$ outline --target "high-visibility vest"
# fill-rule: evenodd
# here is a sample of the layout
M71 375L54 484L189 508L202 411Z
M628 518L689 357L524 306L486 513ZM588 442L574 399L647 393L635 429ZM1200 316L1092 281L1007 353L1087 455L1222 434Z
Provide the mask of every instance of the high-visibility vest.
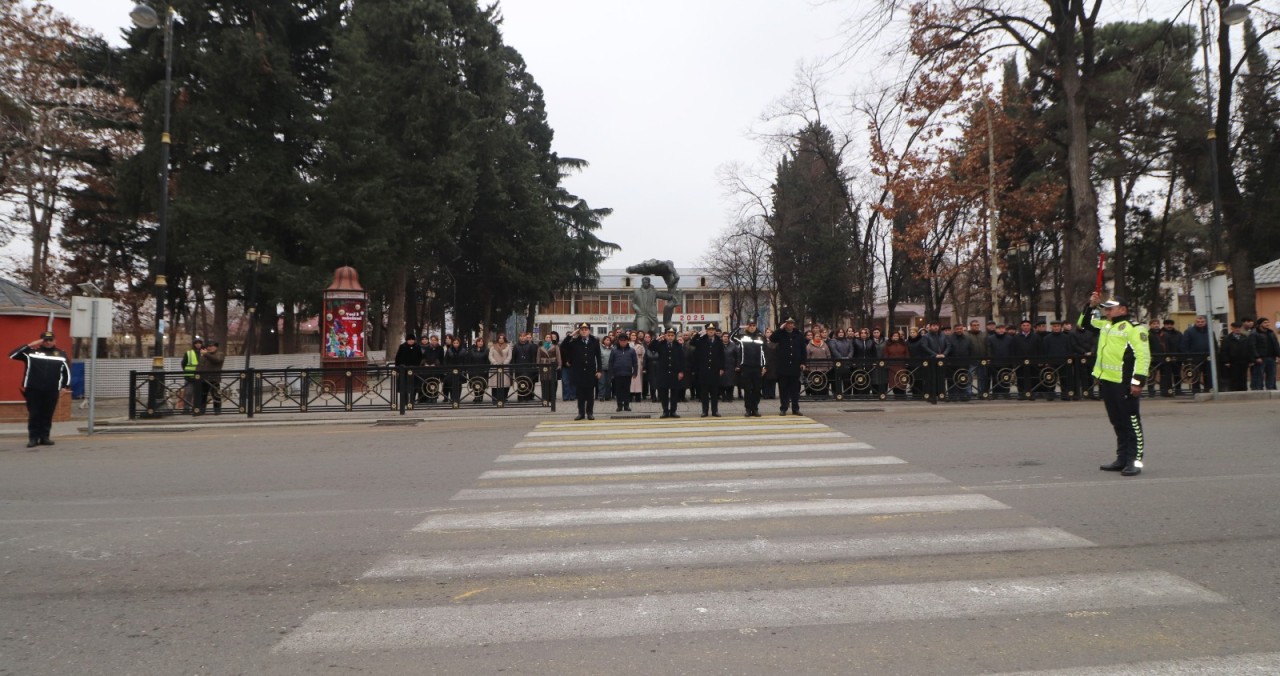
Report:
M1113 383L1124 383L1127 377L1130 385L1144 385L1149 375L1150 361L1149 330L1145 325L1131 323L1127 317L1113 322L1103 318L1092 317L1082 314L1081 323L1087 322L1099 332L1096 363L1092 373L1093 377Z
M199 351L192 349L186 352L183 368L186 377L189 379L193 378L196 372L199 361Z

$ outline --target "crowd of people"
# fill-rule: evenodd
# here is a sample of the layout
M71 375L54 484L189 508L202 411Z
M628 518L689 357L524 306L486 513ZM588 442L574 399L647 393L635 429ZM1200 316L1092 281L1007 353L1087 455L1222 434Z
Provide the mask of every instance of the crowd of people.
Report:
M1073 400L1090 396L1097 335L1071 322L1023 322L1011 325L976 321L948 326L936 322L884 335L880 328L808 326L801 332L804 343L802 393L809 396L862 396L931 399L943 394L958 401L981 396ZM523 373L540 386L541 400L613 401L620 413L639 401L659 402L661 344L667 333L618 328L600 336L591 333L593 347L599 351L598 375L589 389L573 378L564 346L579 333L577 329L563 337L555 330L537 339L532 332L521 333L513 344L500 332L491 343L482 335L469 342L457 336L431 336L420 343L411 333L395 355L396 366L460 367L461 377L444 383L442 396L456 401L471 378L483 377L490 397L507 402L514 379ZM681 376L672 387L672 402L705 401L710 415L719 411L714 405L744 397L742 378L743 346L740 333L710 329L670 331L672 342L681 350ZM1183 332L1170 319L1149 321L1153 373L1146 386L1149 395L1172 396L1209 390L1211 375L1207 358L1211 336L1204 316ZM1275 389L1280 346L1267 318L1233 323L1228 334L1215 342L1224 390ZM779 398L778 356L772 329L763 330L760 397ZM918 365L929 360L943 371L941 377L926 378ZM533 391L527 391L517 401L533 400ZM705 345L709 339L720 344L714 348ZM1047 368L1056 375L1044 377Z

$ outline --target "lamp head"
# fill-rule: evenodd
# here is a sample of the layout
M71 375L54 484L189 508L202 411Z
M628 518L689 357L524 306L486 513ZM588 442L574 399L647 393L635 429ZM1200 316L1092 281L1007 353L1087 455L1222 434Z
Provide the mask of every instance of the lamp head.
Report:
M1221 19L1222 23L1228 26L1232 26L1240 24L1247 20L1250 12L1249 8L1243 4L1232 4L1222 9L1221 14Z
M138 4L130 11L129 15L133 24L140 28L149 29L158 26L160 22L160 18L157 12L152 8L144 4Z

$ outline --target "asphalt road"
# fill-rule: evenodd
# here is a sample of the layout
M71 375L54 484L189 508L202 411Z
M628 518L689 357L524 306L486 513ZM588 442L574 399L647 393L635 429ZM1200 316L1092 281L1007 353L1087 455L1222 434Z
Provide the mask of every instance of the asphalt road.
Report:
M1047 402L929 406L824 405L794 417L608 421L570 425L568 415L424 421L412 426L326 425L69 437L35 453L10 439L0 453L0 674L633 673L829 674L1130 673L1280 673L1280 419L1272 402L1204 404L1145 401L1147 470L1135 479L1097 471L1113 444L1100 404Z

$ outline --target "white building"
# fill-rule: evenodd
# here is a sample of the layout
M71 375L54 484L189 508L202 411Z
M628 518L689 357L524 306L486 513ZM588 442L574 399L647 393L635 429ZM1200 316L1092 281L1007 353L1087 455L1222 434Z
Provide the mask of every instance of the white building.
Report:
M632 291L641 285L641 278L649 276L652 284L660 290L665 290L665 283L659 276L630 274L623 269L601 269L599 286L595 289L558 294L554 300L539 307L536 325L540 336L554 330L563 337L581 322L590 322L596 335L602 335L617 327L632 324L636 318L632 304ZM676 292L681 298L672 316L672 323L676 329L698 328L707 323L714 322L725 328L730 319L731 296L730 291L701 269L677 269L681 277ZM659 323L663 321L666 301L659 299L657 311Z

